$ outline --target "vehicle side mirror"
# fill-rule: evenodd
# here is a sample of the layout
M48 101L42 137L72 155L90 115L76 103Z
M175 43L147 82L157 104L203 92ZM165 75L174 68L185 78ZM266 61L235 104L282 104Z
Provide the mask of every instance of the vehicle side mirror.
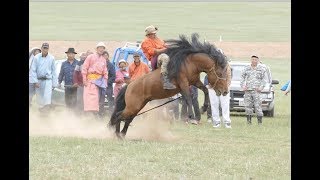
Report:
M279 84L279 82L280 81L276 80L273 79L271 84Z

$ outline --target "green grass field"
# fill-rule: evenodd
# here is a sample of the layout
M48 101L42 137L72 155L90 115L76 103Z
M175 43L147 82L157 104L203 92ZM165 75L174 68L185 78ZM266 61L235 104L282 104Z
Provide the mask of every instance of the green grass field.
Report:
M214 2L210 3L188 2L129 2L90 2L30 2L30 26L29 31L30 35L29 40L104 40L135 41L144 37L144 28L151 24L155 25L159 27L159 34L163 39L176 38L180 34L184 34L189 35L194 32L198 32L202 38L217 41L221 35L224 41L261 42L291 42L291 2Z
M247 126L246 117L232 112L232 129L214 129L211 124L206 122L206 115L202 115L202 125L197 126L174 123L170 128L170 132L177 138L171 141L145 140L141 138L119 141L111 138L101 139L97 138L34 136L29 136L29 169L30 179L161 179L291 179L291 95L285 96L280 88L291 76L291 59L260 59L271 67L273 78L279 80L280 84L275 86L275 118L264 117L262 126L258 126L254 116L252 126ZM30 41L37 40L100 40L133 41L144 37L143 30L149 24L159 25L159 35L164 38L176 38L178 34L190 34L197 31L203 37L210 40L218 40L221 34L224 41L263 42L290 42L291 33L290 26L290 2L272 3L251 2L227 3L171 3L165 2L149 3L139 2L135 3L97 2L93 3L77 2L30 2ZM203 93L199 92L200 107L203 102ZM57 118L63 126L71 125ZM130 126L128 133L132 132Z
M30 179L37 179L250 179L290 179L291 175L291 141L290 134L291 102L290 95L286 96L279 90L281 86L290 76L290 59L270 59L263 62L269 64L273 73L273 78L279 80L280 84L275 87L276 99L275 118L264 117L262 127L257 126L257 121L254 116L252 126L246 126L246 117L232 113L232 129L213 129L210 123L206 123L206 115L202 115L202 125L195 126L176 123L170 126L170 130L177 140L170 141L144 140L140 138L135 140L119 141L112 139L89 139L77 137L68 137L30 136ZM199 103L203 104L203 93L200 92ZM129 127L128 134L133 131Z

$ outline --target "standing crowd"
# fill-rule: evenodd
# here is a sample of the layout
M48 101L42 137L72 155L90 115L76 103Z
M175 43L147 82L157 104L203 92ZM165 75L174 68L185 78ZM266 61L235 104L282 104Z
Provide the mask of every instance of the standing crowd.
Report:
M106 45L102 42L98 42L95 48L95 52L88 51L79 53L79 61L75 57L77 53L73 47L68 48L65 53L67 57L61 66L60 72L56 74L55 60L54 56L49 53L49 44L44 42L40 48L36 47L32 48L29 54L29 106L31 106L33 96L36 95L36 100L40 113L45 116L53 107L51 103L53 88L62 88L62 82L64 82L65 97L65 104L67 109L81 115L84 114L92 114L98 118L104 117L106 113L105 104L105 96L108 101L108 109L111 114L113 110L115 98L123 86L150 72L149 66L141 61L141 57L139 53L133 53L134 61L129 65L126 60L122 59L115 65L109 59L109 54L106 50ZM254 107L257 115L258 124L261 124L263 115L261 108L261 99L260 95L262 90L265 85L264 70L262 66L259 66L259 57L255 55L251 57L251 65L245 68L241 77L241 85L242 89L245 93L244 98L246 109L247 123L251 125L251 119L253 114L252 107ZM141 44L141 48L145 56L150 62L152 71L158 68L161 69L161 78L164 89L175 89L176 87L168 78L167 65L170 59L166 52L167 46L163 40L157 36L158 28L151 25L145 28L145 37ZM206 76L204 82L208 89L210 102L207 112L207 118L212 120L213 127L218 128L221 126L220 113L220 106L224 126L231 129L230 108L230 96L229 92L226 96L217 96ZM197 87L191 85L190 90L192 98L192 106L195 114L192 118L197 124L200 123L201 113L205 113L199 107ZM186 116L187 112L186 100L182 97L181 104L182 104L180 116L182 120L188 121ZM230 88L232 74L231 68L228 64L227 71L227 82ZM179 116L179 111L174 111L176 119ZM114 70L117 65L118 71ZM180 103L175 103L176 107Z

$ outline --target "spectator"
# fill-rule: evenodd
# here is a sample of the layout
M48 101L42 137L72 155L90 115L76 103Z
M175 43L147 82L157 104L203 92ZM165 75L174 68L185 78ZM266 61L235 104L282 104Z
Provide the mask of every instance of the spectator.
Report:
M96 46L96 53L88 55L86 59L83 64L82 70L81 71L83 79L84 89L83 97L84 101L84 112L92 112L102 118L104 111L104 107L105 93L107 82L107 78L108 78L106 61L102 54L105 50L106 46L103 42L99 42Z
M84 111L83 100L83 78L81 72L82 67L85 60L87 56L87 53L83 52L81 53L80 54L80 60L76 66L73 75L73 84L76 88L77 86L77 109L80 114Z
M231 128L230 109L230 92L225 96L222 95L218 96L217 97L215 90L211 86L209 83L208 88L209 96L211 104L212 117L213 127L216 128L220 127L220 122L221 124L220 117L220 111L219 106L221 106L222 116L224 120L224 124L226 128ZM229 64L227 67L227 78L228 87L230 87L231 83L231 68Z
M106 60L107 66L108 76L108 80L107 85L106 92L108 103L109 110L112 111L113 109L114 104L113 89L113 84L115 81L116 74L114 64L110 62L109 58L109 54L106 50L103 54Z
M129 69L129 74L131 81L132 81L145 74L149 73L150 71L149 67L145 63L141 62L140 55L139 53L135 53L133 54L134 60L134 62L130 64Z
M285 91L285 95L288 95L289 92L291 92L291 79L288 85L286 90Z
M126 69L128 64L126 61L127 60L121 59L118 63L118 67L120 68L116 71L116 75L115 84L116 82L114 89L114 97L116 98L119 92L125 83L129 83L130 79L129 81L129 74Z
M258 65L259 61L259 57L255 55L251 55L251 64L244 68L241 77L240 85L243 91L245 91L244 97L245 109L247 117L247 123L251 125L251 120L253 113L252 105L253 106L255 107L255 111L257 115L258 124L262 124L262 120L263 114L261 106L261 92L263 89L266 83L265 76L265 70L262 66Z
M149 61L151 61L152 70L155 70L157 67L157 61L162 61L158 63L161 64L161 78L163 82L163 88L166 89L174 89L177 87L173 84L172 84L168 78L167 67L167 65L169 61L169 56L164 53L167 49L167 48L163 40L159 38L156 34L158 30L158 28L153 26L154 25L151 25L145 28L145 33L146 38L143 41L141 47L143 51L143 52Z
M29 107L31 106L31 102L33 97L35 94L36 90L34 84L35 83L31 83L31 67L35 58L36 55L40 53L41 53L41 49L37 47L35 47L31 49L29 55Z
M284 86L280 89L285 92L283 93L286 95L288 95L288 94L291 90L291 80L290 80L284 85L282 85Z
M201 116L199 107L198 96L198 88L195 86L191 85L189 89L190 89L190 91L192 102L192 106L194 111L194 115L196 116L191 117L190 123L191 121L191 123L196 125L199 124L200 120L201 120ZM182 100L181 115L181 119L187 119L186 122L190 121L189 120L187 116L188 112L187 114L188 110L189 112L186 100L184 96L182 96ZM192 109L191 110L192 112Z
M36 89L36 95L37 103L39 106L39 111L44 115L49 112L51 108L51 104L52 92L53 88L58 86L57 77L55 66L54 62L55 62L54 56L48 53L49 49L49 44L47 43L43 43L41 47L41 53L37 54L35 57L31 66L31 72L30 83L33 83Z
M76 108L77 100L77 88L78 87L74 86L73 76L75 68L79 61L75 59L75 54L78 54L76 53L74 48L70 48L65 52L67 55L67 60L62 63L58 79L59 87L61 87L61 84L64 79L65 93L65 103L67 107L67 108L74 109Z

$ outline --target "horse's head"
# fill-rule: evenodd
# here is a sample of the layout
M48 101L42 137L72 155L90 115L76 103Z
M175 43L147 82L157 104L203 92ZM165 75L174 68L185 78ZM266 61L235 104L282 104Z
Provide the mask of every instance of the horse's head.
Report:
M224 96L228 94L229 93L229 89L228 87L229 85L227 79L227 72L228 68L230 68L229 66L225 66L225 68L220 67L220 66L215 65L207 72L208 78L208 80L210 84L215 91L217 95L218 96L222 95Z

